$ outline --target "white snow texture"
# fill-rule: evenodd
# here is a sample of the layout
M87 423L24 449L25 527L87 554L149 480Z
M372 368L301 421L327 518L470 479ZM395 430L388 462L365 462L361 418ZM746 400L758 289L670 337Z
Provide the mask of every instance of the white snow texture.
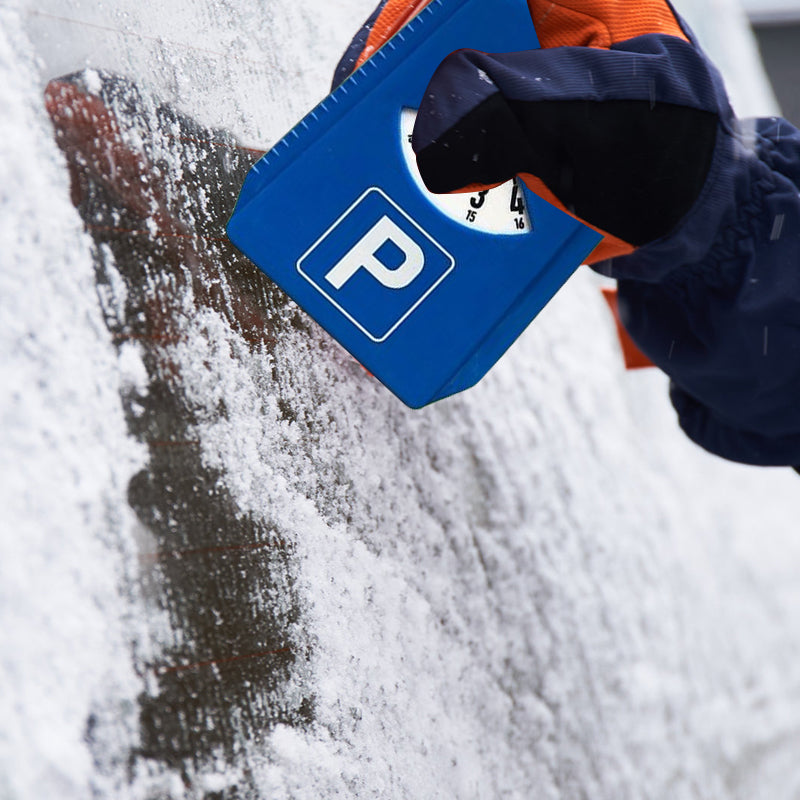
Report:
M120 346L107 329L108 301L95 283L96 252L70 197L67 170L42 102L46 80L88 66L125 74L204 124L227 130L254 148L270 146L325 94L338 56L372 7L372 0L186 0L10 2L0 6L0 649L0 799L53 798L452 798L789 800L800 795L800 479L788 470L760 470L728 464L698 451L677 429L660 373L624 373L611 324L593 276L580 271L477 388L419 411L407 410L314 326L286 326L272 352L250 346L210 307L191 316L169 356L193 413L191 432L202 465L231 499L231 517L266 527L286 543L292 590L268 592L259 584L240 586L244 597L287 613L286 640L300 653L279 683L251 702L291 706L300 695L310 698L308 715L277 720L256 733L237 721L247 707L231 703L233 746L163 758L144 747L143 698L160 696L150 664L175 623L168 608L152 602L140 574L149 526L130 506L131 482L148 465L148 449L130 432L121 398L149 391L142 346L133 339ZM685 13L715 24L713 55L749 75L760 74L737 8L718 0L696 1ZM727 73L739 113L772 111L762 80Z

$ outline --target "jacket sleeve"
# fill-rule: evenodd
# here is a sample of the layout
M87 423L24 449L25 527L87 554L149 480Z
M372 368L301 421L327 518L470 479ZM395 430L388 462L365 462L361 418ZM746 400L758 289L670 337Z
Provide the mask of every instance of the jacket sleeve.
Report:
M620 316L635 342L671 379L670 395L682 428L692 440L709 451L730 460L759 465L800 465L800 131L781 118L739 121L733 118L720 124L712 164L705 187L689 213L668 236L640 248L634 254L597 265L598 270L618 279Z

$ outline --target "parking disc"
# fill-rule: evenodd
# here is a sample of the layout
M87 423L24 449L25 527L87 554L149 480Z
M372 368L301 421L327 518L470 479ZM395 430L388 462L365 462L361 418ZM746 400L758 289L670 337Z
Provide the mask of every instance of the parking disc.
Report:
M524 51L539 46L525 0L433 0L294 128L250 170L227 228L230 239L387 387L410 407L419 407L473 385L486 373L599 241L601 236L513 181L488 192L443 196L430 194L421 182L408 141L415 113L434 70L446 55L462 47L491 52Z

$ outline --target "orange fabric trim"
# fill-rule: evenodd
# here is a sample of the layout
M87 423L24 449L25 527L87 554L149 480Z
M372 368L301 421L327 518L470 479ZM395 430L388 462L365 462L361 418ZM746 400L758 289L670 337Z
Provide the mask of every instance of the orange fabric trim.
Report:
M430 2L430 0L389 0L374 23L367 39L366 44L355 65L355 70L359 67L381 47Z
M617 289L602 288L601 291L613 315L619 341L623 356L626 369L630 370L644 368L656 366L636 345L625 328L622 324L619 314Z
M585 221L569 210L564 205L553 193L542 180L533 175L522 172L519 176L530 190L552 205L596 231L604 237L591 253L585 258L585 263L594 264L607 259L629 254L633 252L635 248L629 243Z
M468 193L474 193L495 188L505 182L496 182L498 183L487 184L475 183L469 184L465 186L454 190L447 194Z
M688 40L677 19L667 4L659 0L641 0L634 2L627 0L528 0L528 5L541 46L547 48L562 46L584 46L608 49L611 45L639 36L652 33L665 34Z

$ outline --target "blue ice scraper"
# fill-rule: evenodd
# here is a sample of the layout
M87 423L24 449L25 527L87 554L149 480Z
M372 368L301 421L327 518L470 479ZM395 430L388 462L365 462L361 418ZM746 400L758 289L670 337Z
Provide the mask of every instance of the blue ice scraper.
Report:
M516 184L490 201L485 193L444 198L427 193L415 169L402 122L417 107L433 72L444 57L460 47L504 53L539 46L525 0L434 0L289 132L248 174L228 227L229 238L358 360L409 407L420 407L474 385L508 348L598 242L600 235ZM503 204L510 197L494 224L486 217L488 206Z

